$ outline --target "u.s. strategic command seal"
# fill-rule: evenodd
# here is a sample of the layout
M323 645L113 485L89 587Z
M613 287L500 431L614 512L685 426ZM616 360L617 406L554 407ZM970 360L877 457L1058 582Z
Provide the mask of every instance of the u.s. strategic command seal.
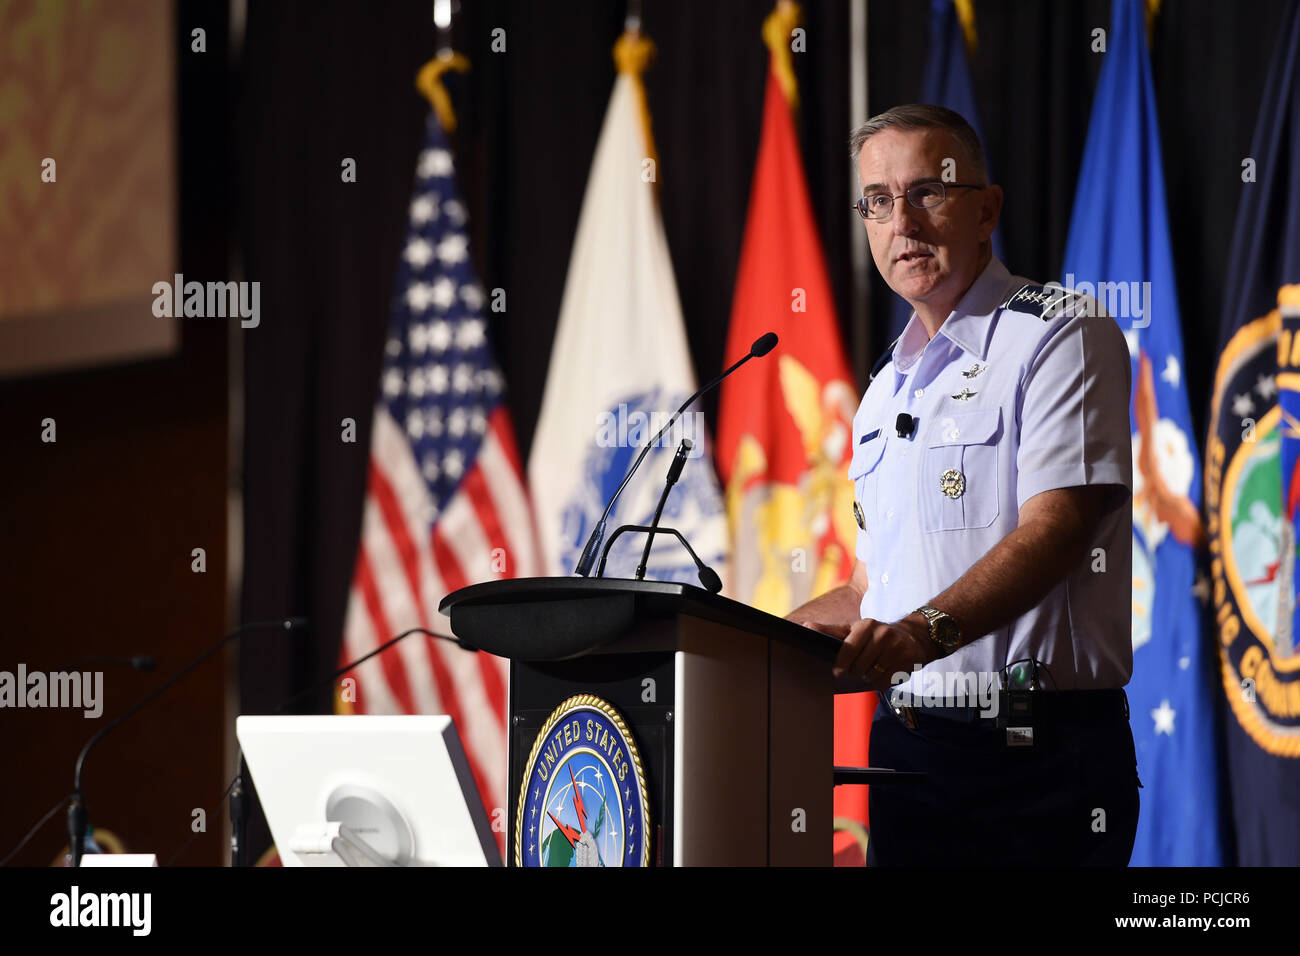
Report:
M1294 529L1300 502L1300 462L1294 446L1300 433L1300 375L1300 287L1291 286L1279 296L1280 309L1243 325L1224 348L1217 371L1205 474L1205 504L1209 541L1212 605L1225 693L1235 720L1262 749L1277 756L1300 757L1300 658L1296 644L1296 539Z
M577 695L565 701L546 719L526 762L518 805L515 836L515 866L647 866L649 861L648 831L650 824L644 770L636 744L620 714L608 702L591 695Z

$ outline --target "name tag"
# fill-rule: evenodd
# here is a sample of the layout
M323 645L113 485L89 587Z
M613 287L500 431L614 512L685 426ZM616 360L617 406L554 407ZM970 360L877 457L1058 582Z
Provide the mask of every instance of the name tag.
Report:
M879 436L880 432L880 429L876 429L865 434L860 440L859 444L863 444Z

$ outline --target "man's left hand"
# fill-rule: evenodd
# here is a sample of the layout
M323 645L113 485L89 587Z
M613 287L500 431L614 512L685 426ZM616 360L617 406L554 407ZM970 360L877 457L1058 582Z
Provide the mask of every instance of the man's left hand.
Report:
M930 639L928 623L920 613L914 613L896 622L886 623L870 619L861 619L849 627L834 665L835 677L847 673L861 678L878 690L885 690L892 686L891 678L897 673L911 675L914 665L924 665L940 657L940 648Z

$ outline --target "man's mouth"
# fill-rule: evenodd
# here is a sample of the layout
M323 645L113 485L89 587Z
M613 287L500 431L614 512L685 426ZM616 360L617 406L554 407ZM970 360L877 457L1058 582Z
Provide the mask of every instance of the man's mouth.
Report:
M931 253L920 251L909 251L898 256L896 262L908 263L934 257Z

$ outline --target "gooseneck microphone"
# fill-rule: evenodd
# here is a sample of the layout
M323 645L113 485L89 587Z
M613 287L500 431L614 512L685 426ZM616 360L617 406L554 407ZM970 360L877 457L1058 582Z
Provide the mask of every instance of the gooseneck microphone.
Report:
M662 512L671 489L680 476L693 445L690 439L683 438L668 471L665 485L652 519L640 563L635 574L636 580L643 580L646 572L654 537L660 523Z
M288 618L277 620L251 622L236 628L138 702L102 728L89 739L80 752L75 765L73 790L68 812L69 843L72 867L79 867L84 851L86 832L89 816L82 789L82 778L86 759L97 743L124 722L165 693L191 672L223 648L227 643L252 631L275 629L290 631L307 627L305 618Z
M654 529L660 534L669 534L674 535L691 557L697 568L699 579L703 587L711 593L717 594L722 588L722 582L716 572L702 561L682 534L674 528L665 528L653 529L649 526L633 525L624 525L616 529L606 545L601 558L597 576L603 576L605 564L611 547L620 535L626 532L648 533Z
M755 340L747 354L689 397L677 410L657 434L646 443L606 505L601 517L588 539L574 571L575 575L588 577L605 534L607 519L615 503L649 451L694 401L715 387L747 361L767 354L778 344L778 336L773 332L768 332Z

